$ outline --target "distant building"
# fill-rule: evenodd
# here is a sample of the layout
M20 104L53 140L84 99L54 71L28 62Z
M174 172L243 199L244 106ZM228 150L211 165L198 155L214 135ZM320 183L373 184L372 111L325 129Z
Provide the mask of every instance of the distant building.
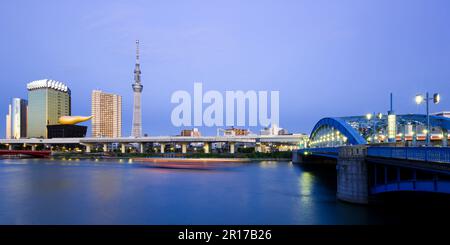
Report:
M105 93L99 90L93 90L91 99L92 121L92 137L122 137L122 98L120 95Z
M282 130L281 128L278 132L278 135L291 135L291 133L289 133L287 129L282 128Z
M247 129L243 129L231 127L232 128L230 128L223 130L223 135L226 136L245 136L250 134L250 131Z
M11 124L11 138L15 139L26 138L27 136L27 110L28 104L27 100L22 99L18 98L13 98L12 101L11 112L10 116Z
M192 129L193 130L188 129L182 130L180 136L193 137L200 137L201 135L200 131L196 128Z
M22 99L18 98L13 98L11 103L8 108L8 113L6 117L6 139L16 139L25 138L27 135L27 100Z
M58 119L62 116L71 116L71 91L64 83L53 80L45 79L31 82L27 84L28 94L28 115L27 136L30 138L47 138L47 125L53 125L58 124Z
M272 135L270 136L277 135L285 135L289 134L287 130L279 127L276 125L271 125L271 127L269 128L265 128L259 133L262 135Z
M6 125L5 130L6 128L5 138L7 139L11 139L12 135L11 137L11 110L12 112L11 104L9 104L8 109L8 114L6 116Z

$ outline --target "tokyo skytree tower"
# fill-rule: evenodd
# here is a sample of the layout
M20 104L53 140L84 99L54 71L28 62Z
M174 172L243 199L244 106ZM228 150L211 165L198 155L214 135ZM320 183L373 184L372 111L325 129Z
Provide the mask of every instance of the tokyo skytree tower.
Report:
M141 83L141 76L140 78L141 73L139 61L139 40L136 40L136 62L134 72L134 82L132 85L133 90L134 94L133 121L132 122L132 132L131 136L134 137L141 137L142 135L142 122L141 99L141 94L143 89L143 85Z

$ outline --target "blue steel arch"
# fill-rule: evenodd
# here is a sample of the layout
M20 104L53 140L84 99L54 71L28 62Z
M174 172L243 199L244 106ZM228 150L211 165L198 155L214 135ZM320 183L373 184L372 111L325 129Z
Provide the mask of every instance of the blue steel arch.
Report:
M441 116L430 115L430 126L433 127L439 127L443 129L450 130L450 118ZM427 121L426 115L420 114L406 114L404 115L398 115L398 120L402 120L412 122L421 122L426 125L426 119Z
M367 142L358 132L342 119L340 118L332 118L328 117L322 119L317 122L312 131L309 139L313 139L314 135L318 129L319 129L324 126L329 126L334 128L340 132L346 137L347 137L347 142L352 145L357 145L366 144Z

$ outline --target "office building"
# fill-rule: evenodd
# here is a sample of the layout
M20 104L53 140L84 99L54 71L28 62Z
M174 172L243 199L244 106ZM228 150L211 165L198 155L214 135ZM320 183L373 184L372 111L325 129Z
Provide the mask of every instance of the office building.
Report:
M18 98L12 98L12 102L9 106L8 110L8 114L6 118L6 138L15 139L26 138L27 134L27 100L22 99Z
M71 91L64 83L53 80L45 79L31 82L27 84L28 94L28 117L27 136L30 138L47 138L47 125L53 125L58 124L58 119L62 116L71 116Z
M28 105L27 100L22 99L18 98L13 98L12 100L11 123L11 137L14 139L26 138L27 136L27 107Z
M6 128L5 138L7 139L11 139L12 135L11 137L11 113L12 109L11 108L11 104L9 104L8 109L8 114L6 116L6 125L5 130Z
M288 134L288 131L285 129L278 127L278 125L274 124L269 128L267 127L260 131L260 135L267 135L271 136L278 135L283 135Z
M92 121L92 137L121 137L122 133L122 97L115 94L105 93L99 90L93 90L91 99Z

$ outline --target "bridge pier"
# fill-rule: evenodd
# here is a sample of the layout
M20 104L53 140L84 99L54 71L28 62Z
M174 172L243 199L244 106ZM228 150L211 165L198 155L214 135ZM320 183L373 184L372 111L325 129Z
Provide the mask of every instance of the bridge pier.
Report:
M31 149L32 151L36 151L36 145L32 144L34 145L31 145Z
M186 154L187 152L187 143L181 143L182 149L182 154Z
M229 145L230 149L230 153L233 154L235 154L235 143L234 142L230 142Z
M160 153L164 154L165 152L165 144L160 144Z
M352 203L367 204L369 199L368 167L365 160L367 153L367 146L361 145L359 146L345 146L340 148L337 164L337 198L340 200Z
M121 153L124 154L126 153L126 144L122 143L121 146Z
M108 152L108 144L103 144L103 152Z
M139 143L139 153L143 154L145 151L144 144L143 143Z
M8 150L11 150L9 151L13 150L13 145L11 144L8 145Z
M208 153L206 154L210 153L210 149L211 147L209 142L205 142L203 147L204 149L204 153Z
M292 154L292 163L303 163L303 159L301 155L298 151L293 151Z
M85 148L86 153L91 153L91 145L89 144L85 144L85 146L86 150Z

